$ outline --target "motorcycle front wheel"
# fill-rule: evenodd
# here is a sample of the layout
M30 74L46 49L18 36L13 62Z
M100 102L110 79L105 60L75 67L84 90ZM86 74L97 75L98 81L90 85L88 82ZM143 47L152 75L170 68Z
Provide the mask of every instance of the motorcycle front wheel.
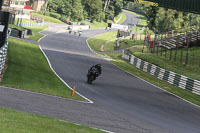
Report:
M88 84L92 84L92 82L94 79L95 78L94 75L89 75L87 81Z

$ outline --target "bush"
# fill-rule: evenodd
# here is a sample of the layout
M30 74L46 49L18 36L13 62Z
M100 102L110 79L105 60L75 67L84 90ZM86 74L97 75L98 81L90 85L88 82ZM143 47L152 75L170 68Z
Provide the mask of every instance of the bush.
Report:
M50 16L50 12L44 12L45 17L46 16Z
M56 13L50 13L50 16L54 18L60 19L61 17L61 15Z

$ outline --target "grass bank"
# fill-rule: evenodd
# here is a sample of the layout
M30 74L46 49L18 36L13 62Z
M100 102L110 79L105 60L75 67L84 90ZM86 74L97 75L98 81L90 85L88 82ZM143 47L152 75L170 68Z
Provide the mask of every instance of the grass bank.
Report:
M91 48L96 51L110 51L114 50L114 47L116 39L117 32L107 32L107 33L100 35L97 36L88 40L88 44L89 43Z
M27 90L58 96L73 99L80 100L84 100L83 98L77 95L76 94L73 98L71 95L71 90L66 87L60 80L52 71L50 68L46 59L40 50L38 46L33 44L18 40L11 38L9 38L8 57L8 64L7 62L8 67L5 72L3 76L2 81L0 85L5 86Z
M90 128L86 126L77 125L72 123L66 122L51 118L43 116L30 114L18 111L14 111L9 109L0 108L0 119L1 117L0 124L0 129L1 133L103 133L102 131Z
M40 16L44 18L44 21L55 23L62 24L67 24L58 19L51 17L43 15L33 12L34 15L36 15Z
M44 36L43 34L39 33L37 33L47 28L49 27L45 25L41 26L37 26L27 27L27 28L32 30L32 34L30 37L29 35L27 39L30 40L37 41Z
M176 51L174 49L171 55L171 59L172 58L170 61L170 51L166 52L168 53L163 52L161 57L161 52L157 53L159 54L154 53L156 54L151 53L149 49L145 46L144 52L142 52L143 46L141 45L137 45L130 48L130 53L133 54L139 58L149 62L156 65L160 67L177 73L195 79L200 80L200 71L199 62L200 56L198 56L197 60L195 65L192 65L191 61L192 61L193 56L191 56L187 59L191 62L186 66L184 63L186 57L184 56L181 62L181 56L180 58L181 50L185 56L186 55L186 48L180 49L177 52L176 61L174 61L175 57L175 53ZM198 47L192 47L194 48L190 48L190 54L194 53L195 55L199 55L200 51L200 48ZM166 57L165 55L166 53Z

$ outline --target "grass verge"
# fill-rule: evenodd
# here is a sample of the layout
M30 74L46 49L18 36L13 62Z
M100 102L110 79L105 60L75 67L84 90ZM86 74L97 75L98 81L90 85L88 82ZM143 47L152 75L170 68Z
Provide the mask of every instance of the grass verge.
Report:
M126 15L124 13L120 13L117 17L115 17L116 22L119 18L120 20L115 24L120 24L126 20ZM121 20L120 18L121 16Z
M61 80L54 74L50 68L48 63L42 52L40 50L38 46L30 43L18 40L11 38L9 38L8 57L8 67L3 76L2 81L0 85L27 90L58 96L73 99L80 100L84 100L83 98L77 95L76 94L73 98L71 95L71 90L67 88Z
M14 111L9 109L0 108L0 119L1 117L0 125L0 129L1 133L103 133L102 131L95 129L90 128L86 126L82 126L67 122L62 121L47 117L38 115L35 115L18 111Z
M135 67L126 61L122 60L121 57L122 56L121 53L116 53L118 54L106 54L111 57L112 57L113 60L111 62L119 67L124 70L129 72L134 75L139 77L157 86L166 90L191 102L195 104L200 105L200 96L199 96L188 91L177 87L170 84L164 81L160 80L157 78Z
M43 34L39 33L37 33L47 28L49 27L45 25L41 26L39 26L27 27L27 28L32 30L32 34L30 37L29 35L27 39L30 40L37 41L44 36Z
M34 15L36 15L40 16L44 18L44 21L55 23L62 24L67 24L58 19L52 17L46 16L33 12Z
M171 55L171 61L170 58L170 51L166 52L166 56L165 57L165 52L162 53L162 57L161 54L161 52L153 54L145 47L144 52L140 52L142 51L142 45L137 45L130 48L130 53L133 54L139 58L149 62L156 65L160 67L177 73L194 79L199 80L200 80L200 74L199 61L200 57L198 56L198 57L195 63L197 64L193 65L193 67L191 62L193 57L191 55L188 59L190 64L186 65L184 65L185 57L183 56L184 60L183 58L181 62L181 56L180 58L181 50L185 56L186 54L186 49L179 49L177 52L176 61L174 61L175 57L175 53L176 51L174 49ZM200 49L199 47L192 47L194 48L190 48L190 54L195 53L196 55L199 55Z
M25 31L26 29L20 26L15 25L13 24L9 24L9 28L13 28L17 29L21 31Z
M110 51L114 50L114 47L116 39L117 32L109 32L102 34L88 40L88 44L89 43L91 48L96 51Z

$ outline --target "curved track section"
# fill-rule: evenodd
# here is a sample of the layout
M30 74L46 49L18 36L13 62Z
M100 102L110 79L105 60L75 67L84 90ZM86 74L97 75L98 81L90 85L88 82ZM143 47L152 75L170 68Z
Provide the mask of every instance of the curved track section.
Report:
M128 73L123 71L109 62L103 59L99 56L90 51L85 41L90 37L106 32L105 30L92 30L84 31L81 37L68 34L66 31L65 33L53 34L56 32L46 30L45 32L48 36L41 40L40 44L45 53L48 57L56 73L66 82L71 86L76 85L78 92L92 100L95 104L88 104L50 96L5 88L1 87L0 90L0 106L6 107L23 111L45 115L81 124L104 129L119 133L199 133L200 129L199 125L200 121L200 108L190 104L156 87ZM102 63L103 74L91 85L86 83L86 74L89 67L96 63ZM132 18L139 19L130 13L126 13L127 18ZM130 20L126 20L123 24L128 24Z

